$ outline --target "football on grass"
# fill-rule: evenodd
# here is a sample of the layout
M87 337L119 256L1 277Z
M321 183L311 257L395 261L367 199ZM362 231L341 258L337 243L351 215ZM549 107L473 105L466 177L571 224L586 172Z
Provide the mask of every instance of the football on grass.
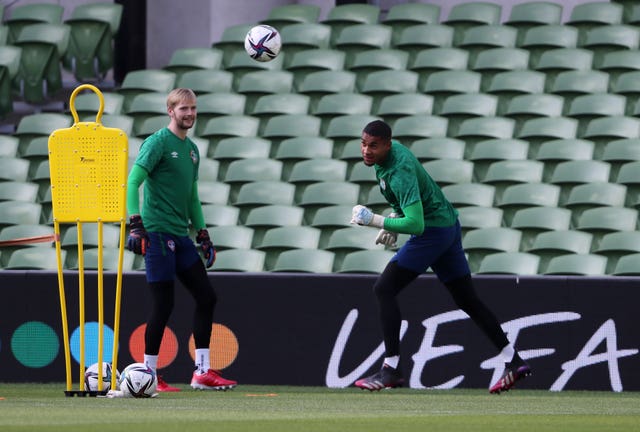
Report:
M152 397L156 393L157 385L157 377L154 371L142 363L134 363L129 365L122 371L120 383L120 389L125 397L144 398Z
M85 391L98 391L98 383L99 379L98 368L98 363L94 363L86 369L84 379L84 387ZM110 390L113 370L111 363L103 362L102 365L102 380L103 384L102 389L104 391ZM118 382L120 378L119 372L115 369L116 377L116 382Z
M250 57L257 61L264 62L270 61L277 57L280 51L282 44L279 32L274 27L267 25L259 25L250 29L245 38L244 45L246 51Z

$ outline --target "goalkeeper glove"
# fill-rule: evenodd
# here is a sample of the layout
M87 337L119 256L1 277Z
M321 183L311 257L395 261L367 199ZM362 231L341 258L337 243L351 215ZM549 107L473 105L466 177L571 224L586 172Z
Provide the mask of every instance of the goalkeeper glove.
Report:
M385 230L386 229L381 229L378 233L377 238L376 236L375 244L382 244L389 247L395 247L397 241L398 233L393 232ZM397 213L390 213L388 217L393 218L397 217Z
M378 214L374 214L372 210L364 206L360 205L355 205L352 210L352 217L350 223L354 224L371 226L379 228L384 228L384 216Z
M216 257L216 252L207 230L208 229L200 229L197 234L196 241L200 246L202 250L205 260L205 264L207 268L211 267L215 261Z
M127 241L127 248L136 254L145 255L149 242L149 238L146 229L145 229L140 215L132 215L130 218L130 232Z

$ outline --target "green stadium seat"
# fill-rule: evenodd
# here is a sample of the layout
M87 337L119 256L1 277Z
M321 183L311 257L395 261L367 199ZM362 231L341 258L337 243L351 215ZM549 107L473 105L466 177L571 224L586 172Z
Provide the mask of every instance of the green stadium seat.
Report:
M419 74L419 85L421 88L425 87L432 74L444 71L466 71L469 64L469 53L465 50L452 47L443 47L441 48L435 48L425 49L418 52L410 63L408 69Z
M489 227L467 231L461 243L468 257L468 260L472 273L477 272L484 257L492 253L505 252L518 252L521 240L522 233L518 230L504 227Z
M438 159L422 163L422 165L432 178L441 186L459 183L470 183L472 180L474 163L468 160L450 159Z
M35 225L40 224L42 209L41 204L33 202L17 201L2 201L0 204L0 229L10 225L28 224Z
M233 73L234 77L234 85L237 90L239 88L239 84L244 76L250 73L261 72L267 72L271 74L282 71L284 64L284 52L282 53L272 60L267 62L260 62L253 59L243 50L234 52L225 68L229 72ZM270 85L269 80L265 79L263 82L264 85ZM274 77L274 81L278 81Z
M586 71L591 70L593 61L593 53L589 50L578 48L559 48L546 51L541 55L536 64L531 66L532 69L546 74L545 89L547 91L551 90L558 74L568 71Z
M356 85L360 88L368 75L374 72L384 70L405 70L408 64L409 58L409 54L405 51L399 49L381 48L379 49L372 49L360 51L353 54L352 61L348 64L348 69L357 75Z
M324 249L334 253L334 266L339 269L345 257L349 253L361 250L384 250L384 245L376 244L375 241L379 230L371 227L349 226L351 227L340 228L332 232Z
M380 70L382 71L373 72L367 75L360 88L360 93L368 95L373 97L373 110L377 109L382 99L387 96L394 94L409 93L417 92L419 76L416 72L404 70Z
M77 95L74 102L74 107L79 116L80 117L93 115L94 119L100 107L100 101L94 92L85 92ZM123 110L124 96L114 92L105 92L102 93L104 103L103 108L103 113L106 114L117 115L124 114ZM166 108L166 99L164 105Z
M619 207L623 207L625 204L626 193L627 187L616 183L598 182L591 182L577 185L571 188L564 204L564 208L569 208L572 212L572 223L576 226L582 213L587 209L604 206Z
M215 92L217 93L203 94L199 95L197 99L198 118L195 127L195 133L198 137L204 130L205 126L210 119L225 115L243 115L245 112L246 96L241 94L230 92Z
M63 88L62 77L61 60L68 49L70 29L67 25L42 23L24 26L13 44L21 49L20 66L15 79L19 86L20 93L26 102L34 104L41 104Z
M218 181L219 162L209 158L201 157L199 164L199 181Z
M604 276L607 263L607 258L603 256L595 254L569 254L567 255L561 255L550 259L546 268L542 273L546 275L566 275L589 276Z
M544 183L521 183L519 184L514 184L505 188L500 199L495 205L504 211L503 219L507 225L511 224L514 214L519 210L526 208L537 206L555 207L559 205L560 191L560 187L555 185Z
M552 49L571 48L576 48L578 41L578 30L570 26L555 24L550 25L543 25L534 27L527 30L518 46L519 47L527 50L530 54L529 61L530 66L536 66L541 55L545 52Z
M431 74L424 84L419 85L419 91L434 97L433 112L440 112L444 101L451 96L459 94L469 94L480 93L481 75L475 72L464 70L452 70L448 71L442 71Z
M503 115L508 111L507 109L512 99L518 96L531 95L536 95L544 93L546 75L540 72L528 70L524 71L508 71L499 73L494 76L485 92L499 97L498 114Z
M470 63L469 69L481 73L482 77L481 89L484 90L488 89L492 80L496 74L508 71L521 70L527 70L529 67L529 51L519 48L493 48L480 51L474 61Z
M436 137L434 138L427 138L414 140L409 147L414 155L419 161L424 162L436 159L463 159L464 157L465 142L457 139L444 137Z
M593 141L596 145L594 153L594 158L600 158L607 144L613 140L620 139L637 138L640 130L640 120L627 116L612 116L596 118L589 122L584 132L581 137Z
M516 211L509 227L517 229L522 232L521 250L527 250L531 247L536 236L543 232L549 231L568 230L571 226L571 210L559 207L539 206L525 208Z
M254 229L239 225L229 225L227 226L216 226L208 228L209 233L217 252L218 253L224 250L233 249L251 249Z
M352 207L358 204L359 192L360 187L356 184L344 181L345 182L319 182L311 184L306 187L300 200L297 205L305 209L305 222L308 223L314 220L315 213L322 207L337 205L349 205ZM350 219L350 214L346 216Z
M537 275L540 258L536 255L523 252L497 252L499 253L489 254L483 259L476 274L500 274L523 275Z
M257 137L260 120L255 117L244 115L225 115L214 117L206 121L202 130L199 134L200 137L208 139L211 145L215 148L215 143L222 139L232 137Z
M39 185L35 183L22 181L8 180L6 181L0 181L0 201L15 201L36 202L38 197Z
M23 182L28 180L29 176L30 162L26 159L15 157L2 157L0 160L0 181L19 181Z
M212 43L212 47L219 49L223 52L223 65L226 67L229 63L234 53L239 52L244 53L244 39L248 32L255 24L238 24L236 25L231 25L224 28L220 40Z
M602 94L607 93L608 83L609 78L607 74L599 71L592 70L590 71L568 71L558 74L552 87L548 92L561 96L565 99L564 109L567 113L573 100L580 95L595 94Z
M229 202L230 186L227 184L222 182L207 180L198 180L198 194L201 204L216 204L225 205Z
M141 93L133 97L125 114L133 118L134 122L134 131L138 131L141 124L147 119L156 116L163 115L167 117L167 102L168 93L162 92L150 92L146 93ZM168 124L169 119L167 118L167 124Z
M368 166L362 163L360 164L355 164L351 169L347 177L348 182L359 184L360 186L361 197L364 192L372 187L378 187L378 181L375 175L375 170Z
M255 250L246 248L248 249L235 249L223 250L216 253L216 260L214 265L208 270L214 272L242 272L255 273L264 271L264 263L266 254L262 251Z
M377 274L382 273L386 266L393 256L394 252L387 250L361 250L348 253L343 259L339 267L334 267L334 272L341 273L356 273Z
M487 169L486 174L482 180L482 183L493 185L496 189L495 199L497 203L501 201L503 191L509 186L520 183L537 183L542 182L543 164L542 162L526 159L519 160L499 160L491 163Z
M283 178L288 178L292 167L295 163L302 160L318 158L331 158L333 153L333 141L327 138L315 136L316 137L299 137L287 138L279 143L276 153L272 157L283 162Z
M349 139L361 138L363 128L372 121L380 119L377 117L365 114L348 114L335 117L331 119L328 125L324 136L334 140L334 155L340 154L343 146Z
M611 274L617 276L633 276L640 275L640 253L633 253L624 256L620 258L617 262L613 271Z
M447 136L448 121L446 118L437 116L412 115L399 118L394 124L394 128L393 133L394 137L405 145L410 147L415 141L428 138L443 138ZM363 128L366 123L362 123L361 129Z
M592 248L596 251L599 246L602 238L605 234L618 231L633 231L637 229L638 210L624 207L617 207L603 206L589 209L582 212L575 227L578 230L591 233L593 236Z
M640 161L640 138L628 138L611 141L605 146L602 155L600 159L610 164L611 166L610 180L616 180L618 177L619 170L622 165L628 162Z
M299 249L317 249L320 237L321 230L310 226L283 226L268 229L265 233L260 243L255 245L255 249L260 250L266 253L265 260L265 268L269 270L273 269L277 259L280 254L285 251Z
M618 86L618 79L624 74L631 72L636 72L640 71L640 52L637 50L621 50L619 51L608 52L603 54L601 62L595 65L595 69L605 72L609 75L609 90L615 92L613 93L623 92L627 86L625 82ZM616 91L617 88L621 91Z
M562 162L573 160L592 160L594 151L595 144L591 141L580 139L557 139L544 142L540 146L534 158L544 163L543 181L547 182L550 181L556 166Z
M344 27L337 36L333 44L334 48L344 52L346 55L346 65L350 68L357 53L368 50L379 49L387 49L391 47L392 30L389 26L377 23L375 24L357 24Z
M495 24L497 25L482 25L470 28L465 31L460 42L456 46L468 51L470 64L474 64L475 60L479 53L489 49L502 48L513 48L516 46L517 34L517 30L510 26Z
M453 28L445 25L435 24L418 24L403 29L392 43L393 48L404 50L409 53L410 61L412 64L418 53L423 50L435 48L452 48L454 32ZM394 35L396 34L394 29Z
M310 109L313 110L322 96L333 93L342 93L355 92L356 88L356 74L348 71L320 71L312 73L305 77L301 83L297 87L297 92L303 94L309 95L311 98Z
M19 139L17 137L8 135L0 135L0 158L10 157L14 157L18 156Z
M588 49L594 52L594 66L597 68L602 62L605 55L613 51L628 50L636 51L640 43L640 32L635 26L625 25L608 25L589 30L586 34L585 39L578 45L582 48Z
M366 189L360 193L357 203L364 203L364 205L372 209L375 213L382 214L386 214L390 212L391 208L385 197L383 196L379 187L366 188Z
M21 224L19 225L11 225L7 226L0 231L0 241L4 241L13 240L37 236L53 235L54 231L52 226L38 224L32 225ZM10 257L14 250L31 247L38 247L51 248L54 243L53 242L46 243L32 243L20 246L3 246L2 250L0 266L5 267Z
M520 129L516 134L517 138L529 141L530 146L529 149L530 155L536 155L543 142L558 139L571 139L576 138L578 124L577 120L565 117L541 117L535 118L525 121Z
M592 120L599 117L614 116L625 116L626 101L624 96L606 93L597 93L579 96L572 100L566 115L579 120L578 135L582 135L588 123Z
M640 161L631 161L621 165L616 177L611 179L616 181L616 183L627 186L627 196L625 205L629 207L637 207L640 202Z
M346 180L347 170L347 162L335 159L308 159L297 162L293 165L291 172L287 181L296 186L295 199L298 203L302 198L304 191L309 184L320 182L341 182Z
M594 249L593 253L607 257L607 264L606 273L611 274L613 273L619 260L628 255L640 253L640 232L636 231L618 231L606 234L602 237L598 247Z
M452 5L446 18L442 20L442 23L451 26L455 28L454 44L459 43L463 38L465 31L470 28L481 25L494 25L499 24L502 11L502 6L498 4L486 2L463 2L463 3Z
M208 93L228 93L232 92L233 86L233 73L223 70L214 70L205 69L189 71L184 73L176 80L176 87L189 88L193 90L198 96Z
M245 221L249 212L254 208L266 205L284 205L289 206L294 204L295 189L295 185L290 183L276 180L271 180L267 181L259 181L244 183L239 189L235 198L231 203L236 207L240 208L240 219Z
M303 82L305 77L313 72L326 71L340 71L344 69L346 56L344 52L335 49L319 48L298 51L293 54L285 68L289 72L293 73L294 77L293 85L297 87Z
M527 158L529 143L525 141L516 139L491 139L476 143L472 152L467 159L474 163L474 180L480 182L485 178L489 166L494 162L502 160L523 160Z
M451 95L444 100L442 106L437 114L448 119L448 135L452 136L456 133L461 122L467 119L475 117L492 117L496 115L498 103L498 97L482 93L467 93L465 94Z
M261 23L273 26L281 31L291 25L298 24L310 24L315 23L318 21L320 13L320 6L309 4L287 4L285 5L278 5L271 8L266 19L262 20Z
M7 263L3 268L7 270L49 270L53 271L57 269L57 256L55 248L23 248L16 250L11 254ZM61 251L61 259L63 263L66 258L66 251Z
M122 4L101 2L99 3L79 4L72 10L70 18L64 21L70 28L70 40L68 50L64 57L64 63L78 81L96 79L104 79L108 71L112 68L114 63L113 40L119 29L123 10Z
M531 28L546 25L556 25L561 23L563 8L562 4L553 3L545 1L526 1L526 2L512 5L508 16L504 22L504 24L514 27L518 30L518 37L517 44L521 43L527 31Z
M169 93L174 87L176 77L175 73L158 69L142 69L128 72L125 76L123 81L118 91L118 93L124 96L123 111L127 113L134 97L141 93L154 92L158 92Z
M435 4L413 3L399 3L391 6L387 12L386 16L380 20L381 23L392 27L393 31L393 35L392 42L397 42L405 29L419 25L438 25L440 16L440 6Z
M271 142L265 139L256 137L234 137L222 139L216 144L211 156L220 163L219 173L224 179L228 165L234 161L242 159L260 158L265 159L269 158L271 146Z
M494 205L495 188L494 186L477 183L459 183L443 186L442 190L446 198L457 208L472 206L491 207Z
M166 113L164 114L150 117L143 121L141 123L139 131L134 130L134 125L135 121L133 117L126 115L103 114L101 121L103 126L120 129L125 132L126 135L147 136L155 132L161 128L169 125L169 119ZM95 115L88 115L81 120L85 121L95 121Z
M265 205L253 208L249 211L243 225L254 229L253 244L256 245L261 244L265 232L271 228L285 226L303 226L304 209L294 205Z
M607 183L610 177L610 165L606 162L598 160L570 160L557 164L549 182L557 185L561 187L560 204L564 205L567 201L570 192L573 187L579 184L602 182Z
M346 227L352 226L350 223L350 217L353 205L349 204L345 204L341 205L330 205L318 208L309 224L310 226L321 229L321 234L318 247L322 249L326 246L331 235L335 230Z
M279 145L283 140L295 137L320 136L321 119L312 115L296 114L285 114L272 117L266 123L262 136L272 141L272 149L277 149Z
M321 134L326 133L329 123L333 118L344 115L369 115L372 109L373 99L371 96L355 93L336 93L325 95L319 100L317 105L313 110L312 114L322 120L321 127Z
M291 64L293 60L300 51L311 51L320 49L325 50L329 50L330 46L331 28L326 25L314 22L315 23L300 23L288 25L280 30L281 37L286 43L281 50L285 56L284 66L286 70Z
M591 249L592 235L584 232L573 230L560 230L554 231L542 232L536 236L531 247L526 252L532 253L540 257L539 269L541 273L544 273L550 260L558 256L572 254L589 254Z
M463 139L466 143L465 152L466 156L471 154L476 143L488 139L505 139L513 137L515 126L515 120L503 117L479 117L477 118L471 118L463 121L454 137L458 139Z
M366 4L341 4L333 7L329 10L325 19L320 22L331 27L332 31L331 36L331 44L335 43L343 28L349 26L359 24L374 24L379 21L380 13L379 6Z
M13 111L13 100L14 98L12 86L12 82L18 73L21 61L21 56L22 50L20 47L10 46L0 46L0 117L1 117L8 113Z
M255 71L243 75L238 82L237 87L237 92L246 96L245 108L246 112L251 112L258 98L267 94L280 94L292 92L293 87L293 73L286 71ZM252 61L249 56L244 55Z
M119 267L118 265L119 259L119 249L116 247L104 247L102 255L102 267L104 271L117 271ZM97 248L89 248L84 250L83 259L83 265L85 270L98 270L98 260L99 252ZM124 250L123 252L122 271L134 271L136 256L132 251ZM78 259L77 254L74 255L67 251L64 268L74 270L78 269Z
M269 94L261 96L257 99L253 107L250 112L251 115L260 119L260 124L259 133L262 132L268 121L272 117L279 115L307 115L309 108L310 100L310 96L294 93L279 93L277 94Z
M475 229L493 227L498 227L502 226L503 216L503 210L495 207L475 206L458 207L459 219L462 229L462 233L465 234L470 230Z
M580 30L580 39L584 39L586 33L593 29L603 26L621 24L623 15L623 8L620 4L600 1L592 3L586 3L574 5L568 20L564 23Z
M274 272L315 273L332 273L333 268L334 254L328 251L316 249L296 249L282 252L279 256L271 271Z
M240 188L244 183L262 181L280 181L282 173L282 162L268 158L250 158L248 159L241 159L235 160L229 164L224 176L224 182L231 185L231 189L230 198L232 202L236 200L236 195Z
M204 221L207 227L223 226L234 225L238 224L240 211L239 208L230 205L210 204L203 204L202 206Z
M39 23L56 24L61 24L64 11L64 7L58 4L41 3L18 5L13 8L9 16L4 20L3 25L8 27L9 31L7 39L8 44L12 44L16 42L21 31L27 26Z
M392 94L381 98L378 105L372 114L382 117L392 128L398 118L406 116L421 115L431 115L433 111L434 98L432 96L418 93L409 93L405 94Z
M518 96L514 96L509 102L505 110L501 114L506 117L516 119L516 134L519 132L525 122L534 118L547 117L558 117L562 116L564 103L564 98L560 96L542 93L537 94L526 94Z
M176 73L176 82L186 72L196 70L216 70L222 68L223 51L212 48L180 48L173 52L168 63L163 69Z

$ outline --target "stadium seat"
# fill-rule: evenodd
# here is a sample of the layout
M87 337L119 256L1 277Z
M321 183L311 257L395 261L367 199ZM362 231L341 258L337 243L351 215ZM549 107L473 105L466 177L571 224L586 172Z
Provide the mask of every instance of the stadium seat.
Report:
M245 183L240 187L235 198L231 203L236 207L240 208L240 219L245 221L249 212L254 208L266 205L284 205L289 206L294 204L294 200L295 186L287 182L273 180L268 181L257 181Z
M260 22L274 27L282 32L286 27L296 24L312 24L318 21L320 14L320 6L309 4L288 4L284 5L278 5L271 8L266 18Z
M360 93L373 97L373 104L372 109L376 110L383 98L392 94L411 93L417 92L419 75L416 72L404 70L380 70L382 71L373 72L367 75L360 88Z
M618 261L627 255L640 253L640 232L636 231L618 231L603 235L597 248L593 249L593 253L607 257L607 264L606 273L611 274L614 272Z
M64 62L69 70L71 70L78 81L97 79L102 80L113 66L114 62L113 41L119 29L122 17L123 7L121 3L98 3L80 4L73 8L71 15L65 22L70 28L70 40L68 49L64 57Z
M209 233L217 252L229 249L251 249L254 229L239 225L221 225L208 228Z
M385 49L391 47L392 28L383 24L376 23L374 24L357 24L344 27L336 37L332 45L336 49L343 51L346 55L346 66L351 66L357 53L367 50L378 49Z
M366 273L377 274L382 273L389 261L394 256L394 252L387 250L362 250L351 252L345 255L339 267L334 267L334 272L339 273Z
M0 135L0 158L10 157L14 157L18 156L19 139L17 137L8 135ZM48 136L46 139L48 140Z
M582 212L575 227L575 229L593 234L593 240L592 247L595 251L599 247L602 237L606 234L617 231L633 231L637 229L638 210L624 207L615 207L605 206L588 209Z
M344 115L370 115L372 108L373 99L371 96L355 93L336 93L323 96L318 102L312 113L315 116L321 118L321 134L325 133L331 120L336 117Z
M15 79L19 86L20 94L26 102L34 104L41 104L63 88L61 60L68 49L70 28L63 24L56 24L40 23L26 26L21 30L13 44L21 49L20 66Z
M613 271L611 274L617 276L635 276L640 275L640 253L633 253L624 256L620 258L617 262Z
M571 189L578 184L601 182L608 182L610 175L610 165L606 162L598 160L571 160L557 164L549 181L551 183L561 187L560 204L564 205L567 201Z
M366 4L341 4L333 7L329 10L325 19L320 22L331 27L331 44L335 43L343 28L351 25L362 24L374 24L379 21L380 11L379 6Z
M415 139L409 147L414 155L419 161L424 162L436 159L463 159L464 157L465 142L457 139L444 137L434 137L434 138Z
M282 50L285 55L284 67L288 68L293 60L299 52L303 51L326 50L330 49L331 28L325 24L315 23L300 23L288 25L281 30L281 37L286 43ZM305 56L310 60L309 56Z
M602 182L594 182L577 185L571 188L564 206L572 211L572 223L576 225L582 213L587 209L601 206L622 207L625 205L625 200L627 187L621 184Z
M409 54L410 63L414 61L418 53L423 50L435 48L448 48L452 47L454 31L453 27L437 24L418 24L403 29L392 43L394 48L403 50Z
M189 71L206 69L213 70L222 69L223 51L213 48L180 48L173 52L168 63L163 69L176 73L176 81L178 81L183 74Z
M278 257L276 262L271 271L276 272L314 273L332 273L333 268L334 254L328 251L316 249L296 249L282 252Z
M488 139L503 139L512 138L514 133L515 123L513 119L502 117L480 117L468 119L462 122L458 131L454 137L458 139L463 139L466 143L465 152L466 156L471 154L476 143Z
M498 160L490 164L486 171L486 175L481 179L482 183L493 185L496 189L495 196L496 202L501 202L504 190L509 186L520 183L537 183L542 182L543 166L542 162L526 159Z
M468 118L479 117L491 117L497 115L498 97L482 93L475 94L471 93L465 94L452 95L446 98L437 114L448 119L448 135L452 136L456 133L460 123Z
M447 135L448 121L446 118L437 116L412 115L399 118L394 124L393 136L403 144L410 147L415 141L430 138L445 138ZM367 124L363 123L362 127Z
M469 64L469 54L466 50L450 47L425 49L418 52L410 63L408 69L419 74L419 86L423 89L432 74L444 71L466 71Z
M529 52L523 49L517 48L494 48L480 51L474 61L470 63L469 69L481 73L482 77L481 89L484 91L489 88L491 82L496 74L508 71L521 70L527 70L529 67Z
M119 251L118 247L104 247L102 253L102 267L104 271L117 271L119 267ZM99 252L97 248L85 248L83 256L83 265L85 270L98 270L99 265L98 260ZM134 270L136 255L132 252L124 249L123 254L122 269L124 272ZM67 251L65 261L65 269L78 270L78 258L77 253L72 255L71 251Z
M219 178L218 174L219 168L219 162L212 159L208 158L201 157L199 164L199 180L204 181L217 181Z
M51 226L39 224L33 225L19 224L21 225L11 225L7 226L0 231L0 241L4 241L13 240L36 236L54 235L53 227ZM0 266L5 267L12 252L18 249L32 247L38 247L51 248L53 244L53 240L49 243L31 243L20 246L3 246L1 255Z
M590 276L601 276L605 275L607 262L607 258L603 256L595 254L568 254L551 258L542 274L549 275L567 275Z
M302 160L318 158L331 158L333 153L333 141L327 138L315 136L317 137L298 137L288 138L280 142L276 152L272 157L283 162L283 178L288 178L292 167L295 163Z
M16 157L0 157L0 181L19 181L23 182L28 180L30 164L27 159Z
M435 4L413 3L399 3L391 6L387 12L386 16L380 20L381 23L389 26L393 29L392 42L397 42L405 29L419 25L438 25L440 16L440 6Z
M465 30L462 36L462 40L456 46L468 51L470 64L474 64L478 54L486 50L498 48L513 48L516 46L517 34L517 30L512 27L504 25L481 25Z
M4 46L0 43L0 117L8 113L13 111L13 101L14 97L13 93L12 82L18 73L21 61L21 57L22 49L14 46Z
M254 230L253 241L253 245L261 244L265 232L269 229L282 226L299 226L303 225L304 208L293 205L265 205L250 209L244 221L244 225Z
M198 95L209 93L228 93L232 91L233 87L233 74L225 70L194 70L183 73L176 82L176 87L190 88Z
M442 187L442 191L447 199L457 208L471 206L492 207L494 204L495 186L478 183L458 183L456 184L452 184Z
M502 226L503 212L501 209L494 207L472 206L458 208L459 218L463 234L473 229L492 227L498 227Z
M598 117L613 116L624 116L626 103L625 98L619 95L604 93L598 93L579 96L572 101L566 114L569 117L575 118L579 120L578 135L581 135L590 121Z
M347 177L347 181L360 185L360 197L364 197L368 192L371 188L377 188L379 183L375 175L375 170L368 166L363 163L358 163L351 168Z
M502 5L486 2L463 2L463 3L452 5L446 18L442 20L442 23L451 26L455 29L454 44L455 46L462 40L467 29L481 25L494 25L499 24L502 10Z
M422 165L429 175L442 187L453 184L460 183L470 183L473 179L473 162L467 160L453 159L438 159L425 162Z
M557 165L562 162L574 160L589 160L593 159L595 144L591 141L580 139L556 139L548 141L542 143L538 149L535 159L544 163L543 181L549 182Z
M594 54L593 64L596 68L601 64L605 55L610 52L621 50L637 50L640 43L640 31L635 26L625 25L606 25L588 30L585 35L584 40L578 44L579 47L591 50Z
M359 196L358 203L363 204L370 208L376 213L380 214L384 214L389 212L391 208L388 202L382 193L379 187L372 187L367 190L361 192Z
M247 272L251 273L262 272L264 271L265 252L251 249L238 249L223 250L216 253L216 260L214 265L208 270L214 272Z
M261 133L270 118L277 115L307 115L310 101L309 96L293 93L280 93L278 94L269 94L261 96L257 99L253 107L250 112L252 116L260 118L261 121L259 131Z
M305 77L301 83L297 87L297 92L303 94L309 95L311 98L310 109L313 110L317 104L318 100L324 95L332 93L343 93L354 92L356 89L356 77L355 73L347 71L321 71L312 73Z
M516 211L509 227L517 229L522 232L521 250L528 250L532 245L534 240L541 232L563 230L568 230L571 226L571 211L567 209L559 207L537 206L525 208Z
M222 139L232 137L253 137L257 136L260 120L255 117L244 115L225 115L212 118L206 121L203 128L199 134L201 138L209 139L211 147L215 148L215 143Z
M398 49L382 48L380 49L373 49L358 51L353 54L352 60L348 65L348 69L357 75L356 85L360 88L364 82L366 77L371 73L383 70L405 70L408 64L409 58L408 52Z
M331 119L328 125L324 136L334 140L334 155L340 154L343 146L348 140L362 137L362 131L365 126L372 121L380 119L379 118L371 115L363 114L349 114L335 117Z
M224 205L228 204L229 200L230 186L227 184L222 182L207 180L198 180L198 194L201 204L217 204Z
M350 223L351 214L353 206L352 204L340 204L336 205L329 205L318 208L309 224L311 226L322 230L318 246L321 249L326 246L331 235L335 231L339 229L352 226Z
M255 71L244 74L239 80L237 84L237 92L246 96L245 108L246 112L251 112L258 98L267 94L279 94L292 92L293 86L293 73L287 71L277 70L270 71ZM252 61L249 57L244 55Z
M162 92L167 93L171 91L174 87L176 77L175 73L158 69L142 69L128 72L125 77L117 93L124 95L123 111L127 113L134 97L140 93L153 92Z
M560 96L542 93L537 94L526 94L513 97L508 103L507 108L500 114L506 117L516 119L516 134L519 132L525 122L534 118L547 117L558 117L562 116L563 110L563 106L565 102L564 98Z
M549 25L556 25L560 24L562 18L563 6L560 4L543 1L528 1L526 2L512 5L508 16L504 22L504 24L514 27L518 30L518 35L517 44L521 43L527 31L534 27Z
M285 69L289 72L293 73L294 77L293 83L296 87L300 85L306 76L314 72L325 71L340 71L344 69L346 57L345 53L335 49L319 48L313 49L301 50L288 57L290 59Z
M558 74L568 71L587 71L591 69L593 61L593 53L588 50L580 48L558 48L545 51L540 57L535 65L531 66L531 69L545 73L546 77L545 86L546 91L551 90Z
M488 255L483 259L476 274L501 274L524 275L537 275L540 260L538 256L533 254L522 252L500 252Z
M228 205L210 204L203 204L202 206L204 221L207 227L219 226L236 225L239 221L240 210L236 207Z
M640 138L628 138L611 141L605 145L601 158L602 161L608 162L611 166L610 180L616 180L618 177L619 170L622 165L628 162L640 161Z
M392 128L398 118L406 116L421 115L431 115L433 112L433 106L434 100L432 96L424 94L414 93L404 93L402 94L393 94L383 97L376 108L372 113L384 119Z
M320 229L308 226L283 226L268 229L265 233L260 243L255 245L255 249L264 251L266 253L265 260L265 267L267 271L273 269L278 256L283 252L288 250L303 249L317 249L321 232Z
M227 115L243 115L245 112L246 96L237 93L229 92L216 92L208 94L202 94L198 96L197 100L198 118L195 127L195 133L198 137L202 133L207 122L212 118Z
M608 52L603 54L601 62L595 65L595 68L601 71L606 72L609 76L609 90L618 93L615 89L618 88L618 79L624 74L631 72L636 72L640 71L640 52L637 50L623 50L619 51ZM623 94L626 84L621 84L618 91Z
M504 219L506 224L510 225L513 219L513 215L519 210L526 208L537 206L541 206L554 207L558 205L560 196L560 187L545 183L523 183L516 184L506 187L500 199L495 205L504 211Z
M231 189L230 198L233 203L236 200L237 194L240 188L244 183L262 181L280 181L282 174L282 162L268 158L249 158L235 160L229 164L223 178L225 183L231 184Z
M581 137L595 142L594 158L600 158L607 144L613 140L620 139L637 138L640 130L640 120L627 116L612 116L596 118L589 122L584 132Z
M349 253L360 250L384 250L385 246L381 244L376 244L375 242L379 229L369 227L351 226L337 229L333 231L323 249L334 253L334 268L340 268L344 258Z
M461 243L468 257L468 260L472 273L477 272L484 257L490 254L500 252L518 252L521 240L522 233L518 230L504 227L489 227L467 231Z
M620 4L598 1L593 3L575 4L572 9L569 17L565 24L579 29L580 33L580 38L584 39L586 33L592 29L605 26L620 24L622 22L623 8Z
M8 27L7 43L12 44L16 42L24 27L38 23L61 24L64 11L64 7L58 4L44 3L36 3L32 4L18 5L14 7L8 17L3 21L3 25Z
M530 119L524 122L519 130L515 135L517 138L525 140L529 142L529 155L536 155L542 143L548 141L556 139L571 139L576 138L577 134L578 121L567 117L542 117Z
M278 150L279 144L284 140L295 137L314 137L320 135L321 119L315 116L300 114L285 114L272 117L266 122L262 136L272 141L272 149Z
M541 273L544 273L550 260L555 257L570 254L589 254L591 249L592 235L588 233L574 230L559 230L543 232L536 236L531 247L526 252L532 253L540 257L539 269Z
M504 115L509 105L513 98L524 95L539 96L545 91L545 81L546 77L544 73L530 70L524 71L508 71L499 73L494 76L485 92L499 97L498 115Z
M219 175L224 178L228 165L235 160L257 158L268 159L270 154L271 142L265 139L256 137L233 137L221 139L216 144L212 153L212 157L220 163L219 170Z
M550 25L543 25L534 27L527 30L518 46L519 47L525 49L530 52L529 63L531 67L537 65L540 57L544 52L552 49L571 48L576 48L578 41L578 30L570 26L555 24Z
M238 51L233 54L225 68L229 72L233 73L234 79L234 86L238 91L240 83L245 75L252 73L259 72L267 73L272 75L283 71L284 61L285 54L283 53L270 61L266 62L262 62L256 61L249 56L247 54L244 50ZM272 85L271 84L270 80L263 77L266 75L262 75L263 79L262 83L266 86ZM274 76L274 83L278 82Z
M244 39L248 32L255 24L238 24L236 25L231 25L224 28L220 40L212 42L212 47L222 50L223 54L223 63L224 67L228 66L233 55L237 52L245 53L244 46Z
M0 181L0 201L15 201L36 202L38 197L39 185L35 183L22 181L8 180L6 181Z
M585 71L566 71L558 74L552 86L549 90L550 93L561 96L565 99L564 108L566 113L569 109L572 102L577 96L592 94L602 94L607 93L609 75L603 72L593 70Z
M41 223L42 205L34 202L14 201L2 201L0 204L0 229L10 225L29 224L36 225Z
M16 250L11 254L7 263L3 268L7 270L48 270L53 271L57 269L57 256L55 248L23 248ZM61 251L61 258L63 262L66 258L66 251Z
M313 221L315 213L322 207L336 205L348 205L353 206L358 204L359 190L359 185L344 181L346 182L319 182L311 184L306 187L300 200L297 205L305 209L304 217L307 224Z
M144 121L155 116L163 116L167 117L167 99L168 93L162 92L150 92L146 93L141 93L133 97L130 102L128 109L124 114L131 117L134 122L133 126L134 134L136 134ZM169 119L166 118L168 124Z
M300 201L307 186L313 183L322 182L342 182L346 180L347 172L347 162L330 158L328 159L309 159L300 161L293 165L291 172L287 181L296 186L295 199L296 203Z
M468 158L474 165L474 180L480 182L485 178L489 166L494 162L502 160L523 160L527 158L529 143L525 141L516 139L491 139L476 143L471 154Z
M100 107L100 99L92 92L84 92L77 95L74 102L74 107L79 116L80 117L93 115L94 119ZM123 114L123 108L124 96L118 93L106 91L102 93L104 103L103 108L103 113L105 114L118 115ZM166 100L164 105L166 108Z
M627 196L625 205L629 207L637 207L640 202L640 161L631 161L621 165L614 181L619 184L627 186Z

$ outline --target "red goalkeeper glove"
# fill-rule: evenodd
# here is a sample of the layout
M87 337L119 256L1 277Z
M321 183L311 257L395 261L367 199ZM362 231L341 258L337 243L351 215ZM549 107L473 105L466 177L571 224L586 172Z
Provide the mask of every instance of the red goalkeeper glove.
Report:
M205 264L207 268L211 267L215 261L216 257L216 251L210 238L208 231L205 229L200 229L197 234L196 238L196 242L199 244L205 259Z
M130 232L127 241L127 248L136 254L145 255L149 241L149 238L146 229L145 229L140 215L132 215L130 218Z

